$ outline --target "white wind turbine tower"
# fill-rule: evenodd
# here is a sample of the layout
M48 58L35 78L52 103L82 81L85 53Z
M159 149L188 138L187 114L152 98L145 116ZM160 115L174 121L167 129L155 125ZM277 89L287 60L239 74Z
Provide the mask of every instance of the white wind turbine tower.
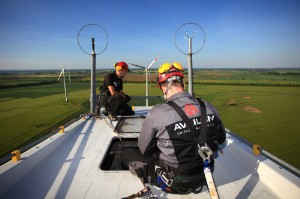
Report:
M71 84L71 79L70 74L69 63L68 65L68 70L69 80L69 84Z
M150 73L149 69L155 62L159 57L161 55L158 55L149 65L148 67L141 66L136 64L128 63L130 64L137 67L145 69L146 79L146 105L148 108L148 74L150 77Z
M68 102L67 93L66 84L65 77L64 68L61 67L59 63L60 68L62 68L62 69L57 81L59 82L60 77L63 76L64 80L64 86L65 96L66 102ZM69 74L70 76L70 73Z

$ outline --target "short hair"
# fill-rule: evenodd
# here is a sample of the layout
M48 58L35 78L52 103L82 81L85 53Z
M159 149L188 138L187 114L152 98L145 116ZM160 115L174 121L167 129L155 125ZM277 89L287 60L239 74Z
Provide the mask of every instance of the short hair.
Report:
M171 85L183 87L181 88L184 88L184 83L181 81L174 80L174 82L173 80ZM163 82L159 84L162 86L167 86L169 82Z

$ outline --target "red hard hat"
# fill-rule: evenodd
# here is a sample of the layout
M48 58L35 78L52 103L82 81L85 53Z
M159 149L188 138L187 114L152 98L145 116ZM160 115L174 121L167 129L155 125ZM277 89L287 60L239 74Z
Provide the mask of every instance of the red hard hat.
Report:
M115 67L117 71L119 71L123 69L125 69L129 72L130 71L127 63L125 62L119 62L115 63L114 67Z
M176 81L180 81L184 78L184 74L182 73L184 70L180 63L176 62L172 63L174 64L166 63L162 64L159 68L158 70L158 74L157 81L159 83L171 81L178 80Z

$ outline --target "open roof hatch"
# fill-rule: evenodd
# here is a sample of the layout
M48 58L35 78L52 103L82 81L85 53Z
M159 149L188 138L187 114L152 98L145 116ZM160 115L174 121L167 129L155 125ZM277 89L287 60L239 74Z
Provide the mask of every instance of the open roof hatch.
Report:
M140 133L142 126L144 120L146 116L142 115L135 115L133 116L122 116L118 117L118 121L114 129L114 132L118 133L122 133L126 134L131 133Z
M136 115L132 116L126 116L118 117L118 120L116 125L114 129L114 132L118 134L118 137L114 137L111 142L105 155L102 162L100 164L100 169L106 171L117 171L124 170L121 163L121 156L124 148L138 148L138 144L137 142L139 133L140 133L142 126L144 120L146 116L144 115Z

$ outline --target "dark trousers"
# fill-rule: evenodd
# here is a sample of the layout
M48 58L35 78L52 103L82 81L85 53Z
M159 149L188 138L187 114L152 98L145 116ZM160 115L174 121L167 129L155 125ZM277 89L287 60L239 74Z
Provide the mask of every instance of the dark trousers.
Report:
M130 97L128 96L124 97L121 95L119 95L109 96L101 94L101 101L103 104L106 110L113 116L121 115L123 116L134 115L135 113L132 109L127 103L130 101Z
M208 190L207 189L202 187L206 187L206 181L203 173L203 169L198 171L192 174L184 175L177 175L173 178L173 182L172 186L165 190L166 192L178 194L187 194L191 192L198 193L204 190ZM148 174L150 173L152 179L151 184L153 184L158 187L160 187L156 180L157 179L157 175L154 170L154 166L159 164L154 157L155 156L148 157L144 157L139 150L140 149L134 148L126 148L125 150L124 148L121 158L121 162L122 166L124 169L128 169L128 165L130 162L139 161L147 164L149 165L147 166L152 168L148 170Z
M156 160L154 156L146 157L144 157L141 153L138 148L127 148L123 150L121 158L121 164L123 168L127 170L131 170L131 172L135 172L138 176L138 177L143 178L144 182L147 183L153 184L157 186L159 185L156 183L157 175L154 170L154 168ZM130 162L130 167L129 165Z

